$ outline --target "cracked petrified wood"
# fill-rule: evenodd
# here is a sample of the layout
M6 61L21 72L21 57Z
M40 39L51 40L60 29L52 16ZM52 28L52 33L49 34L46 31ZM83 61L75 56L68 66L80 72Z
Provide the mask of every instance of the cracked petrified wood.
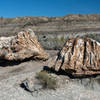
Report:
M30 29L23 31L19 32L17 36L7 37L1 37L0 40L0 59L7 60L11 60L9 61L13 60L17 60L15 61L19 60L23 60L27 58L39 59L44 60L48 59L48 55L47 54L41 46L37 39L37 38L34 33L31 29Z
M54 65L53 63L48 64L50 65L48 66L51 67L56 71L59 72L57 71L63 70L63 71L72 75L80 76L83 75L89 75L100 74L100 43L92 39L86 38L74 38L72 39L71 39L67 41L66 42L61 50L60 52L59 50L57 57L56 56L55 61L55 63L53 58Z

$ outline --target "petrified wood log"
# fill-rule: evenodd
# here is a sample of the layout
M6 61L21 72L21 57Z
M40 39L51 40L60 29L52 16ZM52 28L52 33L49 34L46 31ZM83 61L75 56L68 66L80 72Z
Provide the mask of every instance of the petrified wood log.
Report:
M55 59L55 61L53 58L53 62L50 62L49 67L54 69L54 70L58 72L58 71L62 70L66 73L68 73L75 76L91 75L98 74L100 74L100 43L95 40L88 38L74 38L72 39L71 39L67 41L66 42L63 47L58 53L58 54Z
M41 46L37 39L37 38L34 33L31 29L30 29L23 31L19 32L17 36L7 37L1 37L0 40L0 59L9 60L9 61L16 60L16 61L19 60L23 60L27 58L39 59L44 60L48 59L48 55L47 54Z

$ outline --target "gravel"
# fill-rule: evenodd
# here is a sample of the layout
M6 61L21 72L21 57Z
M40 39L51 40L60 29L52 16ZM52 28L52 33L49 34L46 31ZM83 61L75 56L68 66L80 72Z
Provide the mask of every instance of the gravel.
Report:
M29 78L33 78L35 76L36 72L38 72L43 68L42 66L46 64L42 62L28 61L30 62L25 62L18 65L14 65L12 68L12 66L0 67L0 100L100 100L100 78L99 76L98 81L94 79L90 80L89 78L81 80L75 79L70 79L66 76L57 76L59 81L62 86L58 88L55 90L43 90L43 89L39 91L34 91L36 92L31 93L23 89L20 85L25 79ZM64 79L64 83L63 81Z
M29 72L31 73L26 73L14 76L11 77L7 79L1 80L0 85L0 100L100 100L99 97L100 99L100 90L96 90L84 87L84 85L80 84L79 83L74 81L70 81L66 84L65 84L61 87L55 90L41 90L38 92L31 93L26 91L22 88L20 86L21 82L25 79L31 77L31 78L34 77L35 73L33 72ZM99 86L98 84L98 88L100 88Z

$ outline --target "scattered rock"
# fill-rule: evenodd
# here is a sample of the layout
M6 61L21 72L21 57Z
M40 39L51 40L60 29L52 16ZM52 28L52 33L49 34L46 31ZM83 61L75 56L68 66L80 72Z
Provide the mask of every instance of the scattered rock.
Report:
M33 92L37 92L43 88L41 84L40 84L38 80L31 78L27 78L29 79L26 79L22 82L20 86L26 90L27 91L32 93Z
M30 92L33 92L34 90L34 81L35 80L31 79L27 78L29 79L24 80L21 85L21 87Z
M89 75L89 76L91 75L100 74L100 43L92 39L88 38L75 38L68 40L64 45L62 49L58 52L57 57L52 60L49 65L50 68L52 68L57 72L62 71L66 73L67 74L69 74L76 77L76 76L80 77L78 76L84 76L82 77Z
M37 37L36 37L34 32L30 29L27 30L19 32L17 36L7 37L1 37L0 40L0 59L9 60L9 61L16 60L16 61L19 60L23 60L29 58L37 59L46 60L48 59L48 55L47 54L41 46L37 39Z

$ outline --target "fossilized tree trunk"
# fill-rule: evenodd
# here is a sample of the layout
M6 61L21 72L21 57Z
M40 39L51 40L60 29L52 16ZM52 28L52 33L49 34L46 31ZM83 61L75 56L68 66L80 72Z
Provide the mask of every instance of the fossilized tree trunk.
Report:
M92 39L86 38L82 39L84 38L74 38L69 40L68 40L64 45L61 51L59 51L54 63L49 64L49 67L52 67L56 72L57 70L57 72L61 70L65 71L65 73L68 73L75 76L91 75L98 74L100 74L100 43Z
M29 30L19 32L17 36L7 37L1 37L0 40L0 59L8 60L12 61L10 60L17 60L15 61L19 60L23 60L27 58L31 58L30 57L34 59L39 59L44 60L48 59L48 55L47 54L41 46L37 39L37 38L32 30L28 29Z

